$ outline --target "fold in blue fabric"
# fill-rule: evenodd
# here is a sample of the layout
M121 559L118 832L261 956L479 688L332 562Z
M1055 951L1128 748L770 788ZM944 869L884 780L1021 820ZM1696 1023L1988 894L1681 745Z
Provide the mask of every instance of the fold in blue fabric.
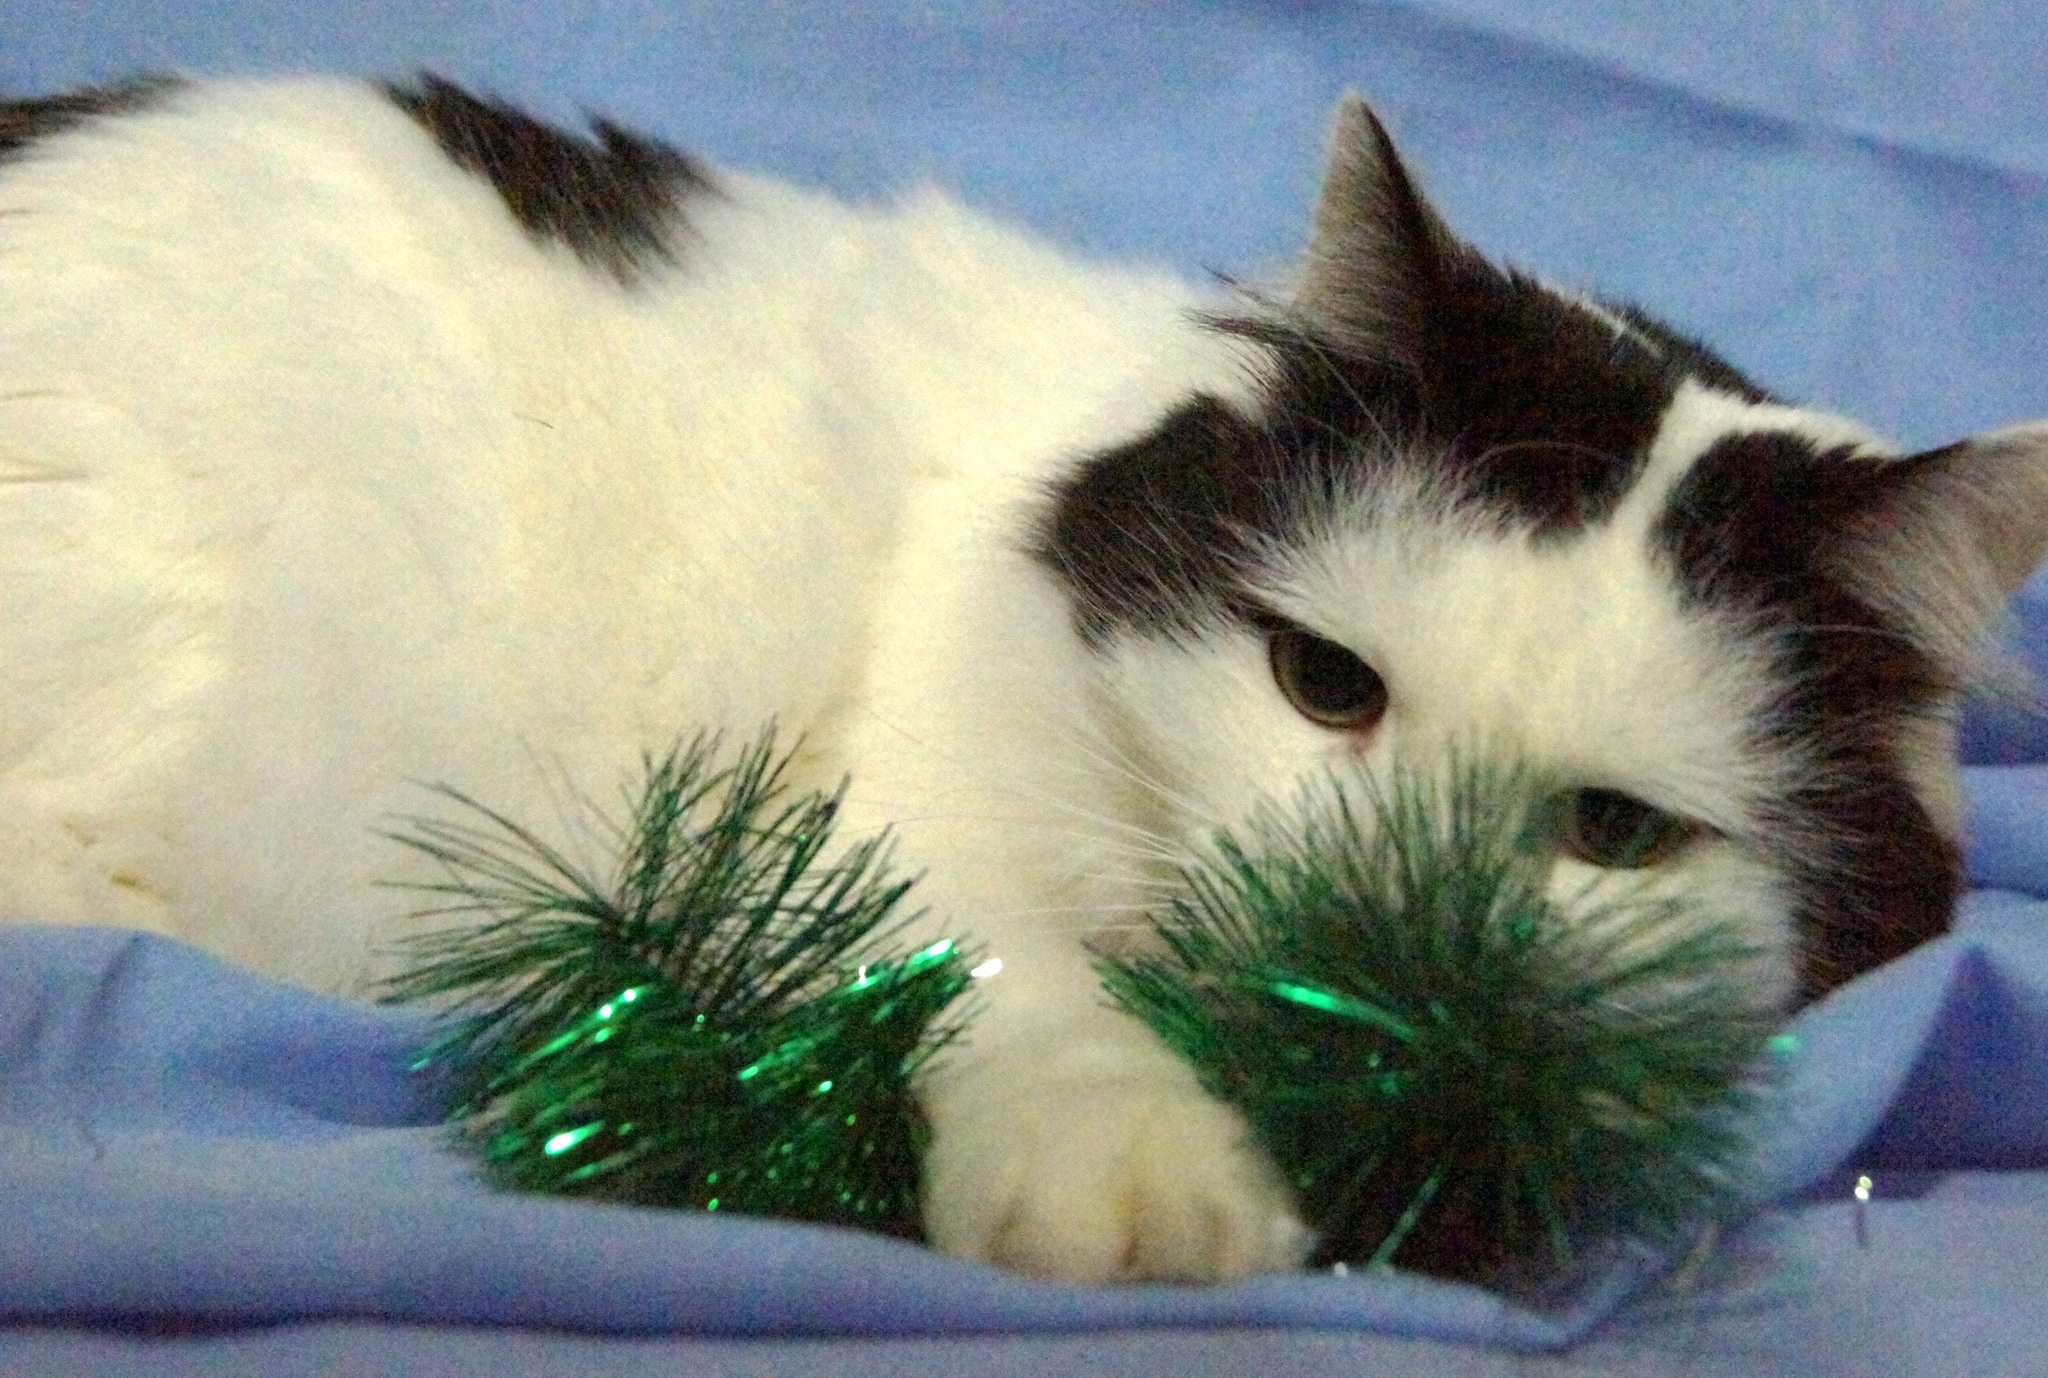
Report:
M1228 1287L1070 1287L1028 1280L879 1237L835 1229L497 1194L478 1182L406 1066L423 1028L416 1016L271 984L180 944L136 932L15 927L0 933L0 1317L97 1324L258 1322L364 1316L416 1322L553 1327L619 1333L894 1335L1065 1331L1171 1325L1347 1328L1547 1349L1570 1344L1613 1311L1650 1273L1655 1261L1624 1255L1556 1310L1524 1310L1482 1290L1399 1274L1270 1277ZM1760 1149L1765 1198L1791 1203L1847 1167L1862 1169L2038 1169L2048 1165L2048 903L1987 890L1967 900L1953 933L1839 991L1796 1022L1800 1048Z

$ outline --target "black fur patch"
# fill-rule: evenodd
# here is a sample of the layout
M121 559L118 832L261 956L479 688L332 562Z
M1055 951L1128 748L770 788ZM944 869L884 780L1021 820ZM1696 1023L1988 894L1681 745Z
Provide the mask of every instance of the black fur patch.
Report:
M1914 478L1920 459L1888 462L1855 459L1846 451L1823 452L1802 436L1767 433L1727 438L1705 452L1673 492L1655 533L1689 601L1733 611L1773 641L1783 693L1767 730L1773 752L1792 744L1809 754L1813 766L1783 805L1788 813L1774 830L1791 837L1820 835L1832 843L1826 858L1783 856L1794 878L1803 994L1810 999L1946 930L1960 880L1960 860L1901 775L1893 743L1915 716L1937 712L1958 687L1944 669L1842 582L1832 566L1840 531L1878 513Z
M1166 633L1241 609L1246 597L1239 578L1250 537L1284 540L1298 521L1337 493L1357 491L1396 466L1422 467L1452 497L1502 526L1561 540L1609 516L1643 470L1649 446L1681 380L1703 376L1754 398L1764 395L1703 348L1665 330L1645 341L1518 274L1499 271L1469 251L1433 275L1418 334L1398 360L1350 357L1307 326L1272 317L1218 319L1215 327L1263 343L1273 361L1257 420L1247 420L1213 399L1195 399L1174 412L1151 435L1086 461L1056 487L1035 553L1069 581L1083 634L1097 641L1115 628Z
M562 243L586 262L629 282L655 263L672 258L679 208L687 197L713 188L703 167L667 144L629 132L603 119L592 119L594 138L565 133L498 101L480 99L433 74L423 74L410 84L390 83L383 88L394 103L420 123L455 164L489 181L519 224L534 238Z
M1243 607L1242 557L1257 541L1286 540L1291 526L1397 465L1423 470L1430 491L1539 540L1563 540L1610 515L1643 471L1649 448L1679 384L1690 377L1756 400L1764 394L1704 347L1630 309L1590 306L1492 264L1453 236L1421 196L1378 123L1362 111L1345 114L1300 294L1294 306L1209 323L1264 346L1270 362L1256 420L1237 419L1218 402L1197 400L1174 413L1153 436L1092 459L1055 488L1036 552L1072 586L1083 633L1098 640L1115 627L1170 632Z
M142 110L184 84L177 78L151 74L107 87L86 88L54 97L24 100L0 100L0 160L20 153L34 142L68 130L89 119Z
M1093 458L1058 486L1033 553L1064 580L1074 597L1078 630L1093 643L1120 627L1165 634L1189 630L1206 617L1230 611L1241 599L1235 566L1244 533L1272 520L1263 500L1273 483L1289 481L1268 470L1289 465L1289 454L1263 441L1257 430L1214 397L1198 396L1174 411L1147 436Z
M1276 342L1280 366L1269 406L1284 426L1308 434L1341 435L1360 453L1393 441L1407 462L1427 465L1461 496L1505 525L1525 527L1542 537L1564 537L1608 516L1640 473L1649 444L1691 357L1674 361L1523 275L1499 270L1467 250L1431 272L1401 372L1346 357L1313 338Z
M1655 343L1663 354L1668 366L1674 366L1709 386L1740 397L1752 403L1777 402L1781 400L1756 384L1698 339L1679 333L1631 303L1602 303Z

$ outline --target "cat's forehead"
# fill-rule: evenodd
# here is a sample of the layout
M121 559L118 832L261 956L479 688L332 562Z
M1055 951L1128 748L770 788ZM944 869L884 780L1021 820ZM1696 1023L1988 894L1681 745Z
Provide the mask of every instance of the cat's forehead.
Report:
M1357 466L1332 487L1304 492L1298 520L1278 523L1246 552L1244 596L1283 618L1342 642L1406 682L1449 731L1513 734L1544 760L1598 777L1625 778L1633 761L1668 779L1717 770L1737 757L1781 695L1779 639L1834 571L1784 554L1769 532L1798 539L1802 517L1757 471L1876 461L1889 448L1861 423L1720 386L1684 372L1624 453L1602 450L1556 481L1581 485L1566 498L1524 472L1542 467L1548 443L1463 464L1438 435L1398 447L1390 461ZM1583 301L1567 304L1637 350L1661 349L1636 323ZM1561 423L1523 419L1535 440L1557 435Z
M1083 632L1105 643L1158 638L1191 642L1280 619L1342 643L1383 673L1418 735L1510 741L1549 768L1675 803L1733 833L1742 831L1751 802L1785 791L1797 752L1757 750L1760 732L1786 702L1783 634L1823 602L1834 573L1804 551L1788 559L1758 528L1797 543L1802 517L1756 469L1760 462L1798 478L1889 453L1882 440L1854 421L1779 403L1702 348L1640 314L1518 277L1493 275L1448 311L1428 370L1340 366L1314 343L1270 338L1264 391L1249 402L1196 399L1146 437L1088 461L1060 492L1043 553L1069 580Z
M1248 552L1241 595L1268 612L1344 644L1379 670L1404 706L1404 732L1439 742L1480 738L1512 747L1570 777L1630 789L1737 834L1750 824L1751 803L1785 790L1797 754L1757 751L1759 730L1783 699L1778 621L1766 607L1704 597L1672 549L1674 533L1719 516L1689 511L1704 465L1748 440L1834 449L1878 443L1855 423L1734 395L1688 379L1675 392L1621 489L1595 520L1577 520L1566 530L1505 513L1498 491L1462 492L1434 477L1423 458L1374 470L1369 480L1318 498L1319 510Z
M1315 349L1279 347L1261 421L1299 445L1315 448L1315 434L1351 436L1354 466L1365 471L1391 462L1425 470L1463 503L1540 537L1566 537L1607 520L1643 486L1669 492L1677 477L1731 438L1777 432L1817 453L1889 453L1879 437L1852 420L1781 403L1711 350L1640 311L1474 262L1437 296L1426 340L1397 371L1343 368Z

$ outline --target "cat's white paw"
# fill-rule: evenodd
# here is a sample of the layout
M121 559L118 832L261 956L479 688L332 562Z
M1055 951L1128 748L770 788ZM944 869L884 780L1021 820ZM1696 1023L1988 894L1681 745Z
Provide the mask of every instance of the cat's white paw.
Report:
M1166 1075L1115 1076L1034 1066L1017 1056L981 1064L928 1097L934 1132L925 1178L925 1221L932 1244L947 1253L989 1261L1039 1276L1082 1282L1152 1279L1198 1282L1227 1280L1300 1266L1311 1241L1276 1170L1252 1141L1242 1116L1204 1093L1183 1068Z

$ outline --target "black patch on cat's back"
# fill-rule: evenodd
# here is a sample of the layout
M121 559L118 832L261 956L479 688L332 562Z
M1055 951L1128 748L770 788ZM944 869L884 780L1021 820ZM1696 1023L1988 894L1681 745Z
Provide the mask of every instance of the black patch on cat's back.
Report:
M592 137L566 133L499 101L482 99L435 75L422 74L409 83L385 83L384 94L425 129L454 164L490 182L515 220L535 239L563 244L585 262L630 282L658 261L671 259L682 203L714 187L702 165L663 142L629 132L601 117L591 120Z
M1838 536L1882 511L1923 460L1884 461L1858 457L1849 449L1824 450L1803 435L1767 432L1727 437L1704 452L1673 491L1653 534L1690 605L1726 610L1757 631L1772 658L1781 694L1764 728L1767 751L1797 748L1808 757L1803 780L1787 795L1773 831L1824 840L1826 846L1781 857L1793 879L1802 996L1811 999L1945 931L1961 884L1960 858L1903 775L1896 742L1922 715L1939 713L1958 687L1933 657L1841 579Z
M0 161L19 154L34 143L71 129L88 120L136 112L147 108L185 84L178 78L161 75L146 75L108 86L84 88L52 97L17 100L0 100Z

